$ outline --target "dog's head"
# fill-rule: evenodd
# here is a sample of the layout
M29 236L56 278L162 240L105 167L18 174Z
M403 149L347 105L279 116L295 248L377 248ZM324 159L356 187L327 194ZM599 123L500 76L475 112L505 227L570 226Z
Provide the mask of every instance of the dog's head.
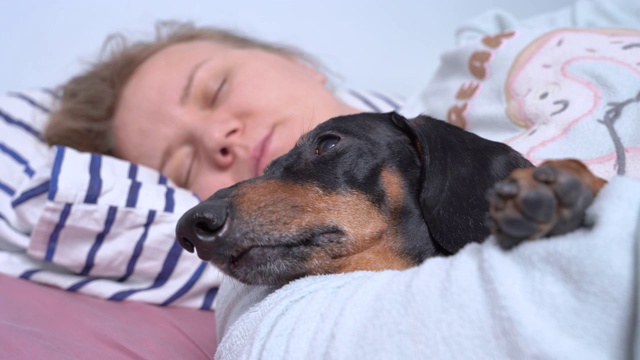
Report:
M480 138L444 122L425 117L408 120L395 113L384 114L362 114L339 117L326 121L302 137L291 151L270 163L263 176L242 182L218 192L183 215L177 226L177 237L184 248L190 251L196 250L200 258L211 262L228 274L245 283L279 285L304 275L334 273L361 270L402 269L418 264L427 257L454 253L467 243L482 240L489 234L483 222L488 206L484 198L485 191L516 168L531 165L508 146Z

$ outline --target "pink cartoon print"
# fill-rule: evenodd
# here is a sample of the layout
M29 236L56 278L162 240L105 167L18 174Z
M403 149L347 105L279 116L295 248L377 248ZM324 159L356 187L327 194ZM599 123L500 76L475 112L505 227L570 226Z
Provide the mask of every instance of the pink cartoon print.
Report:
M550 32L539 38L522 51L514 62L507 78L505 93L508 118L516 124L525 128L525 132L505 142L521 152L535 164L547 159L572 157L582 160L598 175L607 178L617 175L640 176L640 31L607 29L589 30L566 29Z

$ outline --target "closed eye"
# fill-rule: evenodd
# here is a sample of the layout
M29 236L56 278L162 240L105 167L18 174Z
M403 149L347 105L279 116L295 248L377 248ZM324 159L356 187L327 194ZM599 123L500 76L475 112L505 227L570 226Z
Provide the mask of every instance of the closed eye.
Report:
M334 148L338 143L340 141L340 137L339 137L335 135L328 135L321 137L318 142L315 151L316 155L322 155Z
M209 107L213 107L215 105L219 98L226 84L227 80L226 76L220 83L209 101Z

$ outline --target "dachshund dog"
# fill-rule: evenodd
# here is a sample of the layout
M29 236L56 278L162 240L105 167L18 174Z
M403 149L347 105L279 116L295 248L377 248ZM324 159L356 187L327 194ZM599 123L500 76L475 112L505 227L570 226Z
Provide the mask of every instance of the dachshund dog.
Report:
M526 239L566 233L580 226L584 211L605 182L590 173L581 163L573 160L553 161L536 168L513 149L504 144L487 140L442 121L424 116L409 120L395 113L379 114L364 113L330 119L303 136L291 151L273 161L261 176L221 190L183 215L176 226L177 239L185 249L212 263L229 275L247 284L281 285L305 275L337 273L361 270L403 269L419 264L429 257L454 254L469 242L482 242L492 232L504 248L509 248Z

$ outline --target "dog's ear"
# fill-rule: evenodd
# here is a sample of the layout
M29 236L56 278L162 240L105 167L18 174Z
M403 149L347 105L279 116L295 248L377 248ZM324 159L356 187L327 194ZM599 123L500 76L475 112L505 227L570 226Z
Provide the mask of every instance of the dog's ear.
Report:
M488 211L488 202L485 197L486 191L497 182L504 179L516 168L533 166L518 153L507 145L487 140L443 121L424 116L409 120L393 112L391 118L394 124L409 136L422 163L420 201L423 215L432 237L445 253L452 254L456 252L469 242L481 242L490 234L485 222L485 217Z

